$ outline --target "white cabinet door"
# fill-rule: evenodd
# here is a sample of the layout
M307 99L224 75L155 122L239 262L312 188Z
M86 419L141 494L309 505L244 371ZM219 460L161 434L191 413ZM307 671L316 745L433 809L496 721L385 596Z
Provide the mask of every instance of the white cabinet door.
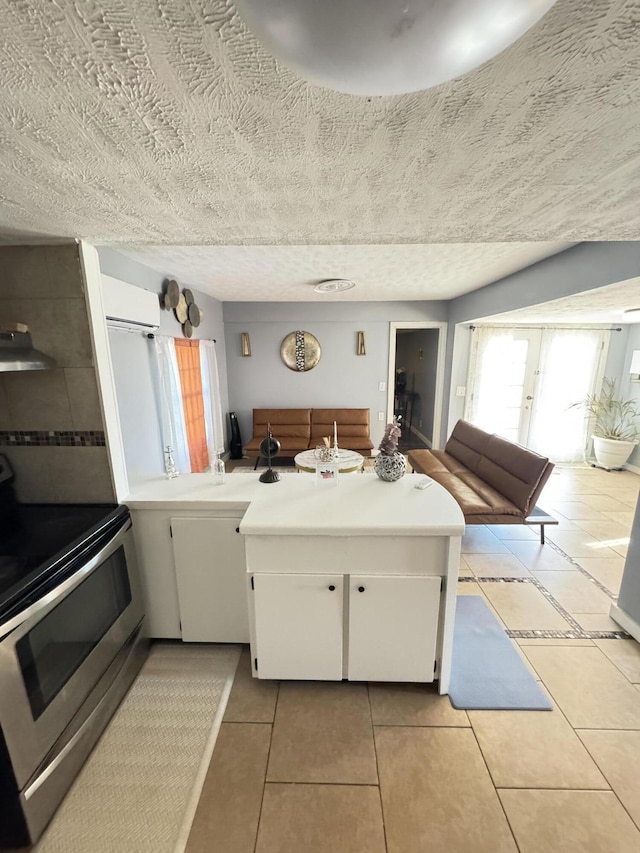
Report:
M172 542L174 554L182 636L183 641L204 642L249 642L249 631L244 544L243 536L237 532L241 518L171 518Z
M347 675L350 680L429 682L434 680L434 667L441 587L441 577L407 576L352 576L349 582L349 639Z
M342 676L343 596L343 576L336 575L253 574L253 587L255 618L255 640L254 657L258 660L257 673L259 678L322 680L340 680Z

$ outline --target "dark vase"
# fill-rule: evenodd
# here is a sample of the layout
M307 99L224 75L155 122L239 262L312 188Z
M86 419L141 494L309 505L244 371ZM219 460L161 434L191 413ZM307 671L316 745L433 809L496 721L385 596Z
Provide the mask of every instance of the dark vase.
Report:
M231 432L230 447L230 459L241 459L243 455L242 441L237 416L235 412L230 412L229 415Z

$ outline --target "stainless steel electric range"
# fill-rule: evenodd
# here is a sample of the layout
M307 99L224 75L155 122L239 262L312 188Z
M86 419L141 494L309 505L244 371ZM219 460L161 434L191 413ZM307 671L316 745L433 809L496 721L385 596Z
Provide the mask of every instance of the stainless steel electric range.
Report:
M137 579L136 559L128 508L116 505L20 504L14 498L11 472L6 459L0 455L0 815L0 847L17 847L36 842L136 675L146 656L147 644L142 633L143 607Z

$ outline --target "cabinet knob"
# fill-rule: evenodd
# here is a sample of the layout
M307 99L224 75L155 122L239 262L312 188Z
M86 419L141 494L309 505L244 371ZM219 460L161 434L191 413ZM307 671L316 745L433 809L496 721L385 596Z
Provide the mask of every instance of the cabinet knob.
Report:
M331 591L335 591L336 588L335 585L331 584L333 585L329 585L328 589Z
M359 586L358 589L359 592L361 593L365 591L365 587L363 586Z
M236 533L237 533L241 532L239 531L239 527L236 527Z

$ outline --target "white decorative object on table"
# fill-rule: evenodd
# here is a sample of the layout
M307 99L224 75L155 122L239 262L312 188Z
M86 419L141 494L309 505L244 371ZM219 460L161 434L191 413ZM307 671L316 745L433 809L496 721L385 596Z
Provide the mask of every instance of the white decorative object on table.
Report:
M219 453L215 451L213 460L210 467L212 478L213 485L223 485L225 478L225 464Z
M173 450L168 444L165 449L165 474L167 479L173 479L178 477L179 473L175 464L173 456Z
M332 448L328 444L322 445L318 445L314 451L316 478L316 485L321 484L334 485L338 484L339 471L337 461L337 448Z
M329 461L333 460L337 462L339 473L342 474L358 471L361 469L364 463L364 456L356 451L352 451L343 449L338 449L336 454L333 448L326 448L322 445L318 445L324 450L328 452L326 458L321 461ZM295 465L298 470L311 473L315 473L316 469L318 447L314 450L308 450L298 453L294 458Z

